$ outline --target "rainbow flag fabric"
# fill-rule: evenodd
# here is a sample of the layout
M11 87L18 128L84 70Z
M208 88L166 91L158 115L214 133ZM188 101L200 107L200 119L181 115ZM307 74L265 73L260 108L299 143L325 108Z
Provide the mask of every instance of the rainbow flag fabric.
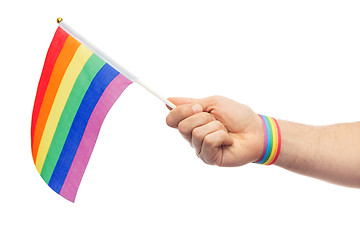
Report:
M59 25L48 50L38 86L33 109L31 129L31 141L32 155L36 168L45 182L57 193L74 203L78 188L92 152L104 119L112 106L122 93L133 81L117 70L105 60L89 49L87 45L65 30Z

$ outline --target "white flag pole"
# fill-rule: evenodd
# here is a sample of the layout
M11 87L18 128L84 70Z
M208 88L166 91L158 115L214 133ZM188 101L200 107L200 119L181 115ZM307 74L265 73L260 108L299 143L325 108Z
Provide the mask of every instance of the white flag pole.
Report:
M176 107L175 105L158 93L146 85L141 81L134 75L128 71L123 67L116 62L106 54L99 49L79 34L66 24L64 23L62 18L57 18L57 22L62 29L77 40L91 51L94 53L110 65L128 79L132 81L132 82L136 82L147 90L162 101L168 106L172 109Z

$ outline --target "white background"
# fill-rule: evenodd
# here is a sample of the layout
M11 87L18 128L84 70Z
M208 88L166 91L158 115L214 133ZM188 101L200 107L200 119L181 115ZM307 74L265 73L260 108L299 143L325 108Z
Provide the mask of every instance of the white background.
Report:
M130 71L165 96L203 97L216 94L227 96L250 106L258 113L307 124L320 125L359 120L360 38L360 3L356 1L307 0L297 1L201 1L197 0L169 1L129 1L7 1L0 6L1 43L0 48L1 73L0 88L1 117L0 122L0 220L0 239L259 239L359 239L360 190L345 188L291 173L275 166L262 166L251 164L236 168L222 168L205 165L196 156L193 150L175 130L167 127L165 121L168 111L161 102L134 83L123 93L106 118L74 204L55 194L43 181L34 167L30 149L30 128L33 103L46 52L57 26L56 18L60 16L71 26Z

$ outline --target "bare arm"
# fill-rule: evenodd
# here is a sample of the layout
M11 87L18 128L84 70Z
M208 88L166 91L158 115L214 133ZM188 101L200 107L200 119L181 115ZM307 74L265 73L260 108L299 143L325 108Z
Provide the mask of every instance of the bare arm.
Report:
M275 164L286 169L291 171L327 181L337 184L353 187L360 187L360 123L349 123L318 127L305 125L284 121L278 121L281 130L282 138L282 148L278 159Z
M167 118L167 124L172 127L177 128L180 132L196 151L197 156L208 164L231 167L243 165L258 160L264 148L264 130L259 116L246 106L224 97L216 96L202 99L174 98L169 99L178 106L170 112ZM318 127L278 120L282 138L282 145L279 157L275 164L281 167L294 172L345 186L360 188L360 122Z

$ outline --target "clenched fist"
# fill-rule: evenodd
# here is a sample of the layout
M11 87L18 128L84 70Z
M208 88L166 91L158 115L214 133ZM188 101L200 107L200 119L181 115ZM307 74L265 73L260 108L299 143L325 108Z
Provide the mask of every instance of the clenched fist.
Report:
M166 119L167 124L171 127L178 129L181 134L195 149L198 157L208 164L223 166L240 166L258 160L262 153L264 146L264 132L262 123L260 117L256 114L247 106L221 96L214 96L201 99L179 98L169 98L169 100L177 106L169 114Z

